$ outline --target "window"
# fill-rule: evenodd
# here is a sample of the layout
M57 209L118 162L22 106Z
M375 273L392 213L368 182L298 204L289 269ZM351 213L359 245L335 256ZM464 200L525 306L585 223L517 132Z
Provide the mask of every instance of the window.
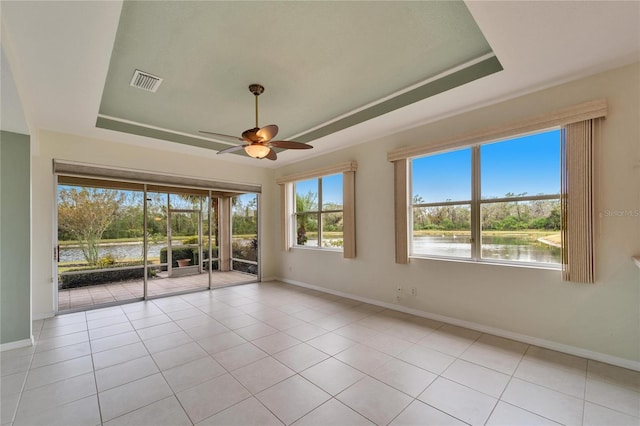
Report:
M296 240L295 245L339 249L343 248L343 180L342 173L313 179L294 182L295 200L295 208Z
M561 264L560 237L560 130L556 129L520 137L412 159L410 163L411 171L411 233L410 252L411 256L440 257L507 262L520 262L544 264Z
M318 169L305 171L275 179L281 190L281 245L283 250L289 250L293 247L311 247L342 252L343 258L356 258L355 231L355 173L357 169L357 162L351 161Z

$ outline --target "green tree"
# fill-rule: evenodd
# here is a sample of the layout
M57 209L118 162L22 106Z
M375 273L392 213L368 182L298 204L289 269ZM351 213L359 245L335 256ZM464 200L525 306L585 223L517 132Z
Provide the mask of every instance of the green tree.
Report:
M297 230L297 244L302 245L307 242L306 231L317 231L317 221L311 220L311 213L308 212L317 210L317 193L310 191L305 194L296 194L296 212L299 226Z
M58 193L58 225L63 234L70 236L77 241L88 264L97 265L99 260L98 249L98 244L105 231L115 218L119 205L125 200L125 194L117 190L80 187L61 187Z

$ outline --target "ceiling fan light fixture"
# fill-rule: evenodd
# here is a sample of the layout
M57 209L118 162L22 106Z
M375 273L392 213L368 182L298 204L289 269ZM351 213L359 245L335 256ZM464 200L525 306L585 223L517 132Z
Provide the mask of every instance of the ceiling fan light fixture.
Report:
M254 158L261 159L267 156L271 150L269 147L259 144L251 144L244 147L245 150L248 155Z

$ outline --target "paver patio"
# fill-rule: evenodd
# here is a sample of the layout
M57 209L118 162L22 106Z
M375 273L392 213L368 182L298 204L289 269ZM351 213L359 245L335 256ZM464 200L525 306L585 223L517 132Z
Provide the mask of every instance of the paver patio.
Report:
M113 283L59 290L58 295L58 310L62 311L81 308L90 308L95 305L143 298L143 280L130 281ZM148 296L153 297L200 289L207 289L209 285L208 274L203 273L181 277L158 277L148 280ZM255 275L234 271L223 272L217 271L211 274L211 287L222 287L235 284L254 282L258 279Z

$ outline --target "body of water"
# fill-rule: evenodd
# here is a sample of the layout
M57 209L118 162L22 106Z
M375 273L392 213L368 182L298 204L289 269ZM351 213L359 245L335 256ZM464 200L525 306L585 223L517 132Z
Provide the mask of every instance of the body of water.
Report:
M526 262L559 264L561 260L561 254L559 248L536 242L517 236L482 236L482 259L506 260ZM471 258L471 247L470 236L466 235L461 236L445 235L440 236L426 235L413 236L412 253L416 255L450 256L454 257Z
M98 250L100 258L110 253L115 258L119 260L128 259L137 259L142 260L144 255L143 248L143 242L138 243L116 244L113 245L109 244L99 246ZM60 262L77 261L84 261L84 257L80 248L76 247L68 247L60 246ZM160 257L160 250L167 246L167 242L162 243L153 243L149 244L148 257ZM180 245L181 241L176 241L173 245Z

